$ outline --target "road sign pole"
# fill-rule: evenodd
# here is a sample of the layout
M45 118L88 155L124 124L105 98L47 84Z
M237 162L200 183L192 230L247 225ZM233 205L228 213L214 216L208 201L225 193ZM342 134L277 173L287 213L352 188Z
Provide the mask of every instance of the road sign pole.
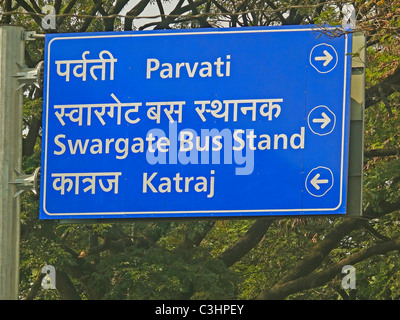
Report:
M351 216L362 216L362 199L363 177L364 130L364 115L365 93L365 36L361 33L355 33L353 36L353 43L352 50L353 54L352 61L351 90L350 119L349 157L348 192L347 213Z
M19 266L20 209L20 202L19 197L14 197L16 190L14 185L9 183L14 180L15 176L14 170L21 171L22 143L22 92L17 90L19 83L15 76L18 71L18 64L23 65L24 61L24 49L23 28L12 26L0 26L0 143L0 235L0 300L18 300Z

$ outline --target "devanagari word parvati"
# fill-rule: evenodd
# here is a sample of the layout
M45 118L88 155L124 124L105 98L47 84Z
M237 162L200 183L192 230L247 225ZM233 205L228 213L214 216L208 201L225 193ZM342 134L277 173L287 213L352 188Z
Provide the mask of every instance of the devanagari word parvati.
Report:
M107 63L109 66L109 80L114 80L114 65L117 61L109 51L104 50L99 53L99 59L87 59L86 57L91 51L84 51L82 54L82 59L74 60L59 60L55 61L57 68L57 74L62 77L65 77L66 82L70 82L71 72L72 68L72 75L77 78L82 78L82 82L87 80L88 64L89 66L89 73L92 78L97 81L98 79L98 71L96 76L95 70L101 70L101 79L102 81L106 80ZM103 56L107 56L106 58Z

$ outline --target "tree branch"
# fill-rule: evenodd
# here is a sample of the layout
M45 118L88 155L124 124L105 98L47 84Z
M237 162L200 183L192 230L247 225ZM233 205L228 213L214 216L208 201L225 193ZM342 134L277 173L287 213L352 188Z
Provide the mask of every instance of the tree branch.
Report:
M132 31L132 25L134 18L135 17L139 15L146 7L149 4L150 0L141 0L138 4L133 7L126 15L124 25L124 30L127 31Z
M6 12L8 12L12 10L12 0L5 0L5 8L4 8ZM4 15L3 18L3 22L6 24L10 24L11 22L11 15Z
M181 15L186 12L192 10L192 6L197 7L202 5L208 1L209 0L200 0L196 1L191 5L187 5L182 7L182 5L184 1L180 0L176 7L174 9L166 19L160 22L156 25L155 29L165 29L169 27L169 24L173 23L178 15Z
M270 226L275 220L270 218L260 218L255 221L251 226L247 232L232 246L220 254L218 258L224 262L227 267L229 267L239 260L260 242L262 238L268 230Z
M162 20L166 19L165 18L165 13L163 5L161 1L162 0L157 0L156 3L157 1L157 5L160 13L161 19Z
M358 219L352 218L347 218L329 233L327 235L311 252L308 256L301 260L300 264L295 268L293 268L291 272L280 281L278 282L276 286L279 286L285 283L301 277L303 277L315 270L322 262L331 250L335 248L340 240L349 233L367 222L367 220Z
M294 293L324 285L327 282L340 273L344 265L352 265L378 254L384 254L388 252L400 249L400 240L396 240L376 245L353 254L337 263L330 266L323 271L311 274L307 276L278 285L271 289L264 290L257 298L258 299L272 300L275 299L283 299L289 295Z
M202 28L207 28L205 27L211 28L212 26L208 23L206 18L203 16L200 17L196 19L199 21L201 29ZM191 8L194 15L198 15L199 13L196 6L193 1L194 0L187 0L189 4L190 8Z
M57 270L56 275L56 288L59 293L60 293L62 301L63 300L81 300L81 298L74 285L68 275L64 272Z
M41 23L42 19L38 16L34 10L29 4L22 0L17 0L17 3L24 9L29 13L30 13L31 18L40 26L41 26Z
M32 300L36 297L38 293L41 289L41 283L43 279L46 274L44 273L39 273L37 277L33 283L29 292L28 293L22 300Z
M77 0L71 0L68 4L64 9L62 13L62 14L66 14L70 13L70 12L74 6ZM65 20L67 16L61 16L57 18L57 27L61 26L64 21Z
M364 157L369 158L377 157L396 156L400 154L400 148L396 148L392 149L376 149L368 150L364 152Z
M347 218L330 232L320 244L315 247L309 256L304 258L300 264L290 273L280 281L273 288L264 289L257 299L282 299L288 295L295 292L295 288L308 288L312 284L306 282L312 282L314 287L323 284L329 280L329 276L321 276L317 282L314 281L315 274L310 275L323 261L332 249L334 249L342 238L360 226L365 226L369 221L367 217L375 217L394 212L400 210L400 200L392 203L387 201L381 200L379 207L381 212L376 212L375 207L369 206L364 210L363 215L366 219L351 218ZM379 250L395 250L389 248L400 246L399 239L393 245L393 241L384 243L389 244L387 249L383 246L377 245ZM369 249L366 254L362 251L351 256L352 258L370 254L375 249ZM362 260L353 260L355 261L346 260L346 264L353 264Z
M23 152L22 152L24 156L30 156L33 154L36 143L42 123L42 120L34 117L31 121L29 126L29 130L27 136L23 140Z
M373 236L382 241L388 242L392 240L388 237L384 235L375 229L374 229L372 225L368 224L365 224L364 227L366 230L370 232Z
M83 23L83 25L79 28L78 32L85 32L93 20L94 16L98 10L99 10L101 6L101 2L100 2L95 3L91 10L89 14L90 16L91 17L87 17Z
M205 226L202 230L197 232L193 235L187 234L185 234L183 241L178 245L179 249L189 249L198 246L204 238L209 232L211 230L215 223L215 221L208 221Z
M89 256L96 255L104 251L109 250L116 252L120 252L126 248L126 247L134 245L134 242L130 239L126 237L116 240L112 240L110 237L106 236L102 242L97 245L89 247L85 252L85 250L81 252L78 258L85 258Z
M365 109L377 104L382 100L382 92L385 97L388 97L395 92L399 90L400 86L396 84L400 83L400 64L392 74L379 83L367 89L365 93Z
M276 11L275 13L276 15L283 25L285 25L287 24L287 20L281 12L282 11L276 10L278 9L277 7L272 1L266 0L266 2L272 9Z

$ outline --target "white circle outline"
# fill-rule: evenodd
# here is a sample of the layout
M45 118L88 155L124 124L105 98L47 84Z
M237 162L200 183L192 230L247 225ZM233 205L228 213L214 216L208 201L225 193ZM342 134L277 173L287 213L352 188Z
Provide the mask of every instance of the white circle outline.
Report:
M307 123L310 129L313 133L318 135L321 136L327 135L331 133L334 129L336 124L336 117L335 115L327 106L323 105L319 105L311 110L308 115L307 119ZM329 111L333 116L333 126L331 130L329 132L325 133L321 133L315 132L312 128L310 124L310 116L313 111L318 108L320 108L323 107L329 110Z
M320 73L324 74L329 72L333 70L336 66L338 62L338 56L336 51L333 46L325 43L322 43L315 46L311 49L309 60L311 65ZM312 63L312 59L311 59L313 51L316 47L320 46L323 45L331 47L335 54L336 58L336 62L334 66L330 69L326 71L321 71Z
M323 196L332 188L334 183L334 179L332 171L329 168L321 166L318 166L310 171L306 178L305 183L306 190L313 196L316 197L321 197ZM332 180L331 185L322 195L317 195L313 194L310 190L309 191L307 185L308 179L311 173L315 170L320 169L320 168L328 170L330 172Z

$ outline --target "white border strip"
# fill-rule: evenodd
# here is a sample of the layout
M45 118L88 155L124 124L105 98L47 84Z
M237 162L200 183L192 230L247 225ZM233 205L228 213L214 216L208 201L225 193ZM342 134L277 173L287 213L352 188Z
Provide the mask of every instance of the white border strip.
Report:
M281 212L282 214L292 212L308 212L325 211L327 212L336 210L342 205L343 195L343 187L344 179L343 175L344 167L345 122L346 110L347 68L348 56L348 46L349 38L347 34L345 35L344 70L343 100L342 127L341 169L340 180L339 204L334 208L297 209L266 209L244 210L203 210L181 211L146 211L124 212L74 213L50 213L46 210L47 160L49 105L49 97L50 85L49 81L50 51L50 46L53 41L58 40L102 38L131 37L177 36L201 35L220 34L251 33L291 32L312 32L324 30L332 30L337 28L304 28L299 29L281 29L251 30L234 30L230 31L226 30L222 31L189 32L155 33L135 33L107 35L94 35L66 37L54 37L48 44L47 62L46 103L46 125L44 166L43 185L43 189L42 208L45 213L50 216L91 216L95 215L100 216L116 215L120 216L139 215L148 215L175 214L181 216L188 214L195 214L210 213L209 217L218 216L218 213L222 214L229 213L236 214L243 213L270 213Z

